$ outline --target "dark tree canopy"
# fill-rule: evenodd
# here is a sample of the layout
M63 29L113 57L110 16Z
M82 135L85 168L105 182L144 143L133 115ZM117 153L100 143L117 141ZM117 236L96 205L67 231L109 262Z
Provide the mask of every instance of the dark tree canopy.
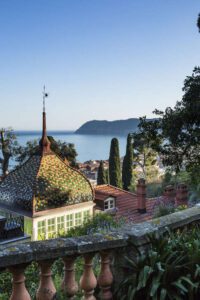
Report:
M10 159L16 155L18 147L19 147L16 136L11 128L7 128L9 129L1 129L0 132L0 160L1 170L4 177L8 172Z
M159 118L149 123L144 121L141 125L141 130L150 136L152 140L152 148L157 150L161 155L164 165L169 166L176 171L183 169L190 169L200 165L200 92L200 67L195 67L191 76L188 76L185 80L183 90L184 94L181 101L177 102L174 108L169 107L162 111L155 110L155 113Z
M122 173L122 175L123 189L128 190L131 185L133 177L133 147L132 142L133 142L131 133L127 137L126 153L123 160Z
M119 149L119 143L117 138L113 138L111 141L110 153L109 160L109 174L110 184L117 187L121 188L122 187L121 170L120 160Z
M52 136L48 136L49 141L50 139L51 145L51 150L55 152L61 159L66 160L68 161L70 165L75 166L76 166L76 159L77 153L75 149L74 144L63 142L59 140L57 142ZM38 153L40 151L40 147L38 141L36 140L32 140L34 141L28 141L25 146L20 146L18 149L18 156L16 160L21 164L22 164L31 156Z
M51 149L59 156L64 160L66 159L72 166L76 166L76 159L77 153L74 144L70 143L63 142L59 140L56 141L52 136L48 136L49 141L50 139L51 145Z
M104 167L104 165L103 161L100 161L100 164L98 170L97 179L97 183L98 185L102 185L107 183L106 175Z

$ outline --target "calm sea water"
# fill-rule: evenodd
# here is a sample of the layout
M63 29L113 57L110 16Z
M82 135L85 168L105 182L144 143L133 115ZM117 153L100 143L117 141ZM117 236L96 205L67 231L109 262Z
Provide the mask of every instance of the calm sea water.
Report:
M52 135L56 140L60 140L64 142L73 143L75 147L78 154L77 160L80 162L84 162L91 159L92 160L108 159L109 155L110 145L111 140L114 136L104 135L79 135L72 132L53 131L49 131L47 135ZM33 131L26 132L24 131L16 131L16 133L18 140L21 145L25 145L27 141L41 138L41 132ZM119 140L120 152L120 156L123 156L125 154L126 144L126 136L115 136Z

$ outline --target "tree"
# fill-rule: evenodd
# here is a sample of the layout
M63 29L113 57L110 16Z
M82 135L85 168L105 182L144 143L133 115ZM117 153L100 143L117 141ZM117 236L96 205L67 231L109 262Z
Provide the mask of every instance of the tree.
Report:
M100 185L106 184L107 183L105 170L104 168L104 164L102 160L101 159L100 164L98 170L97 180L97 184Z
M191 76L189 76L185 79L184 84L183 90L184 94L181 101L177 102L174 108L168 108L163 112L159 111L155 111L157 115L161 116L159 124L159 132L157 133L162 135L163 143L160 147L160 151L162 155L164 164L173 167L175 171L179 171L184 168L189 169L195 166L200 166L200 113L199 115L200 107L200 67L195 67Z
M49 139L51 143L51 147L52 151L53 151L64 160L67 160L70 164L72 166L77 167L76 159L77 155L77 153L75 147L73 143L69 143L63 142L59 140L56 141L52 136L48 136L48 140Z
M198 29L199 27L199 33L200 31L200 14L198 15L197 24Z
M164 165L177 173L182 170L186 170L192 173L200 174L200 171L196 171L200 168L200 116L199 112L200 110L200 67L195 67L191 76L187 76L184 82L183 90L184 94L181 100L177 102L174 108L168 107L163 111L155 110L154 113L160 117L148 123L144 118L140 124L141 134L148 135L151 142L151 148L159 152L161 158Z
M1 155L0 160L1 168L3 176L6 176L8 173L9 169L9 165L10 159L16 155L18 146L19 146L17 140L16 136L11 128L5 129L6 128L2 128L0 131L0 147Z
M109 174L110 184L117 187L121 188L122 187L121 172L121 168L119 150L119 143L117 138L113 138L111 141L110 153L109 160Z
M129 188L131 185L133 178L133 148L132 141L133 143L132 135L130 134L128 134L127 138L126 153L123 160L122 173L122 177L123 187L125 190L129 190Z
M66 160L68 161L70 165L75 167L77 166L76 161L76 159L77 153L75 149L74 144L63 142L59 140L57 142L52 136L48 136L49 141L50 139L51 145L51 150L55 152L59 157L65 161ZM22 164L30 157L35 154L39 153L40 149L39 145L38 140L35 140L31 141L27 141L26 146L22 146L18 147L18 156L16 160L21 164Z
M140 117L140 122L138 126L138 131L132 134L133 142L133 152L134 160L141 169L142 173L142 177L143 177L148 180L153 178L150 177L156 177L158 172L156 172L157 170L155 166L157 162L157 152L155 151L156 145L160 145L160 137L152 126L152 125L151 121L146 121L145 117L141 118Z

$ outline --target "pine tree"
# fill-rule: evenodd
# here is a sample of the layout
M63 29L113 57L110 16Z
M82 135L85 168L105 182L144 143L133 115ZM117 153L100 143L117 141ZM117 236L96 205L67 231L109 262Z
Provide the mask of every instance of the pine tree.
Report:
M120 158L119 151L119 144L118 139L114 138L111 141L110 153L109 160L109 172L110 184L117 187L121 188L122 187L121 172Z
M103 161L100 161L100 164L98 169L97 182L98 185L106 184L107 183L106 176L105 172L104 167Z
M124 157L122 171L122 175L123 187L125 190L129 190L129 188L132 182L133 176L132 167L133 169L133 153L132 142L132 138L131 134L128 134L127 138L126 153Z

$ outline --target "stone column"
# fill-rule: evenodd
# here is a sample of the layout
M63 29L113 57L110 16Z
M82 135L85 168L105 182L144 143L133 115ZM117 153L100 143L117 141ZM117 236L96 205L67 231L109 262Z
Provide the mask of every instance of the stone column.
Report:
M9 300L31 300L31 298L25 286L25 280L24 271L26 266L24 265L20 265L18 266L14 266L9 268L9 270L12 274L13 275L12 288L12 294Z
M113 299L112 293L111 290L111 286L113 282L113 276L110 267L110 251L108 250L109 251L104 251L100 252L101 260L101 270L98 279L98 283L101 289L101 292L102 300L109 300Z
M137 189L137 196L138 208L138 212L141 213L146 213L146 188L145 179L141 178L138 180Z
M73 257L67 257L63 258L64 264L64 278L61 286L63 291L65 292L69 299L74 299L74 297L78 291L78 285L75 279L74 262L75 264L76 256L71 256Z
M53 261L41 261L40 263L39 261L40 271L40 284L36 295L36 299L39 300L53 300L56 294L56 290L52 279L51 264L52 266Z
M80 279L80 286L83 291L84 291L84 295L83 300L96 300L95 296L94 295L94 290L97 284L97 281L93 271L93 266L92 261L95 254L93 253L88 253L88 254L83 255L85 263L84 264L84 269L82 277Z

